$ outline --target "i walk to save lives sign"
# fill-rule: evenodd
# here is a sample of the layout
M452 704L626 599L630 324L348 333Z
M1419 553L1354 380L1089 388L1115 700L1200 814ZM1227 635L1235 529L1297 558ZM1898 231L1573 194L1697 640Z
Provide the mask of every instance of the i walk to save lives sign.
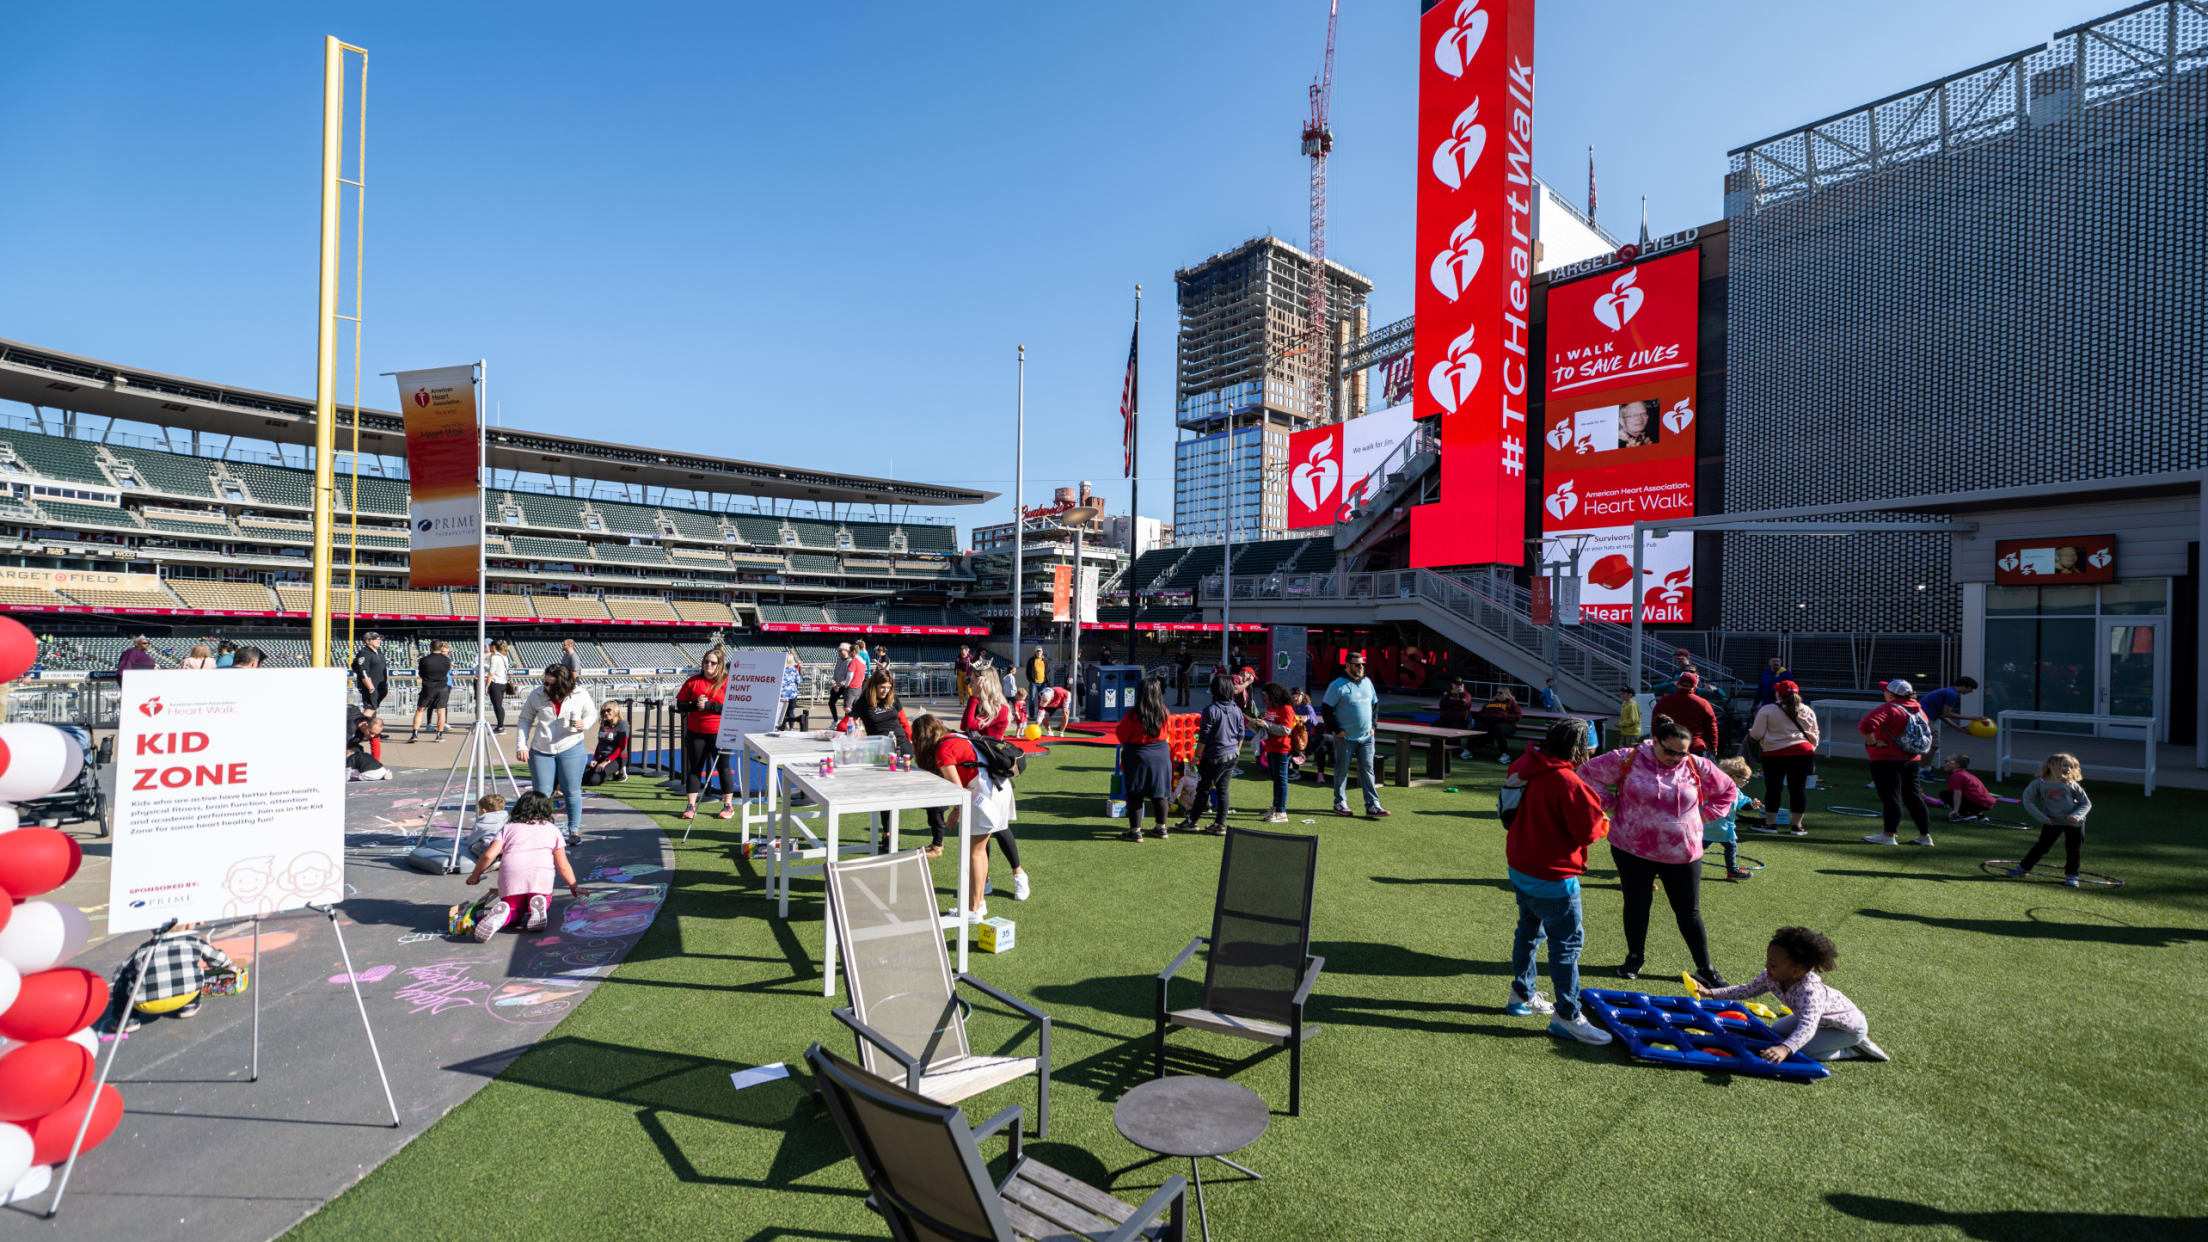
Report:
M252 917L343 899L346 684L343 670L325 669L137 670L123 681L116 756L116 796L108 913L111 932L152 929L172 919L189 922Z

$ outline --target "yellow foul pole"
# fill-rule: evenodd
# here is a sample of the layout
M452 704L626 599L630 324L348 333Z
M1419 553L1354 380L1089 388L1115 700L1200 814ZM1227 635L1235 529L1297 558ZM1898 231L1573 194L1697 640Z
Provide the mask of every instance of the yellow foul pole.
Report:
M335 317L338 294L340 214L340 177L344 113L344 46L334 35L325 38L323 140L317 350L314 507L310 637L312 666L327 667L330 663L331 612L330 581L333 570L333 539L335 423Z

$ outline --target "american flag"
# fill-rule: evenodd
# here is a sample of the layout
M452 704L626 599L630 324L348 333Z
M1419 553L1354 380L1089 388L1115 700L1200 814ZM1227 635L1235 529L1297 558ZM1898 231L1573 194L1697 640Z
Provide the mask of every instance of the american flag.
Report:
M1120 411L1123 422L1123 455L1124 477L1133 479L1135 467L1139 330L1139 323L1131 340L1124 380Z

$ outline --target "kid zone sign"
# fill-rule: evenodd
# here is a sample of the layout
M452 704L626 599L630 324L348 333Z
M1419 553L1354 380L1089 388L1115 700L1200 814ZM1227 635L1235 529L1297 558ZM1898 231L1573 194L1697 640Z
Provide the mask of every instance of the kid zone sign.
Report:
M1419 95L1413 409L1416 417L1438 419L1440 500L1411 510L1411 564L1416 567L1524 562L1529 387L1536 363L1529 358L1533 191L1531 157L1534 99L1534 0L1429 0L1420 22Z
M1695 513L1696 414L1694 407L1698 362L1699 250L1690 250L1549 288L1548 301L1542 515L1546 562L1564 562L1577 535L1587 535L1581 555L1581 620L1630 621L1637 601L1643 622L1681 623L1693 618L1692 534L1645 539L1642 572L1636 581L1631 562L1632 523Z

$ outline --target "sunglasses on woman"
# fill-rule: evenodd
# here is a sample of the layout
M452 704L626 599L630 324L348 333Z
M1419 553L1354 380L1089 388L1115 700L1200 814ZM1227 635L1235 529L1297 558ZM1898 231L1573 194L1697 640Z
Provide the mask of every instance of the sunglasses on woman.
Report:
M1691 746L1677 749L1660 744L1658 748L1663 755L1675 760L1687 758L1691 750Z

